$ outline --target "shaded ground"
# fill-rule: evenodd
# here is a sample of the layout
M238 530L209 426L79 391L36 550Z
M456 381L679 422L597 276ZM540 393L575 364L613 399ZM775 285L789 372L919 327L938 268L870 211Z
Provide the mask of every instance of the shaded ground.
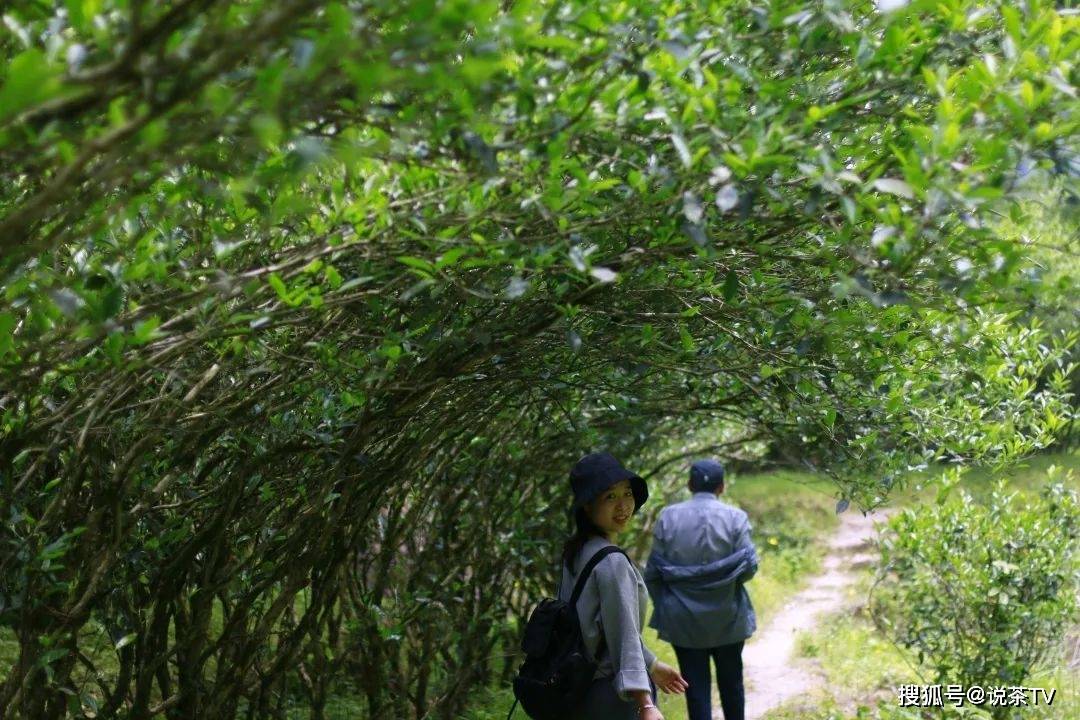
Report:
M866 516L850 511L841 516L841 524L829 541L822 572L810 580L804 589L797 593L767 625L757 631L743 653L744 672L747 694L746 719L756 720L775 708L811 694L823 683L822 677L805 661L796 658L795 645L798 634L814 628L819 620L844 608L849 601L845 589L855 582L857 570L875 559L869 544L876 533L875 526L887 519L887 513L879 512ZM720 720L722 716L718 701L714 703L714 719Z

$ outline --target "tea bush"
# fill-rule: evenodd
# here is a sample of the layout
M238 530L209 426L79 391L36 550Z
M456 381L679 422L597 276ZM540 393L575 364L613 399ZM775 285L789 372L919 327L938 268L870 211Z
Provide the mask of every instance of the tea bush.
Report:
M916 652L920 663L932 669L937 683L989 686L1020 686L1039 667L1053 660L1061 647L1065 629L1076 620L1078 581L1077 547L1080 534L1080 503L1077 492L1058 482L1048 482L1035 498L1022 499L999 482L983 504L975 501L967 491L954 489L958 473L944 482L935 505L906 509L893 518L881 540L882 560L873 606L876 621L894 640ZM991 708L1003 718L1010 708Z

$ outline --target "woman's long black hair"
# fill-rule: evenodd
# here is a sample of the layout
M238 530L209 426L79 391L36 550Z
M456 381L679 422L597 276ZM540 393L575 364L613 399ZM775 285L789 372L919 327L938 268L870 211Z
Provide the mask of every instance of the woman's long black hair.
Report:
M592 537L605 535L604 531L591 520L583 507L574 512L575 531L565 543L563 550L563 557L565 565L570 572L574 572L573 564L574 560L586 542Z

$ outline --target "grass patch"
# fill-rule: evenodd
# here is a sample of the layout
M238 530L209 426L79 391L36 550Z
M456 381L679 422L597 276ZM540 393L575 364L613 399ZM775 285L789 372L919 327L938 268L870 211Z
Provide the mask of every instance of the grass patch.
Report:
M329 696L324 711L326 720L354 720L366 716L366 702L358 695L337 694ZM307 705L291 704L285 711L287 720L310 720L311 712ZM237 717L242 716L237 712Z
M796 644L796 652L802 657L815 659L820 665L826 677L826 687L840 699L863 699L880 695L890 695L899 684L916 682L913 670L901 652L887 640L879 636L871 622L862 612L849 615L839 615L828 619L813 632L800 634Z
M763 626L801 586L804 580L819 571L829 535L835 530L839 522L835 509L834 485L822 477L793 471L777 471L769 473L733 477L722 499L746 511L753 527L753 538L759 553L760 565L759 572L747 586L757 614L759 627Z
M1072 470L1074 476L1066 483L1071 487L1080 489L1080 450L1031 456L996 472L992 467L972 467L963 474L959 487L965 489L975 500L982 500L992 492L995 481L1002 477L1007 479L1008 487L1023 495L1034 495L1045 484L1048 473L1053 466L1058 469L1057 480L1065 481L1065 471ZM934 501L938 485L945 467L936 466L912 474L903 489L891 496L888 505L892 507L909 507Z
M814 633L800 635L796 651L803 657L815 660L826 675L826 687L810 698L801 698L766 714L763 720L919 720L924 717L959 718L964 716L950 707L933 709L931 715L918 715L911 709L899 707L895 689L901 684L931 685L930 671L917 672L905 658L905 653L880 637L869 620L860 613L853 616L835 617L825 623ZM1057 690L1052 706L1029 706L1020 709L1024 720L1080 720L1080 673L1063 668L1045 670L1026 680L1025 686Z

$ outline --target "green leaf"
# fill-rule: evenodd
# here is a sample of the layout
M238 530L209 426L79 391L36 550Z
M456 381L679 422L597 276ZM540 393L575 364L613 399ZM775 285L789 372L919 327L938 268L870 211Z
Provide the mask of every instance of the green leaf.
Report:
M873 182L873 187L879 191L903 197L909 199L914 199L915 195L913 189L905 182L901 180L889 178L879 178Z
M689 147L685 139L681 133L676 132L671 134L671 139L680 160L684 168L690 168L693 161L690 152Z
M434 265L426 260L418 257L408 256L398 256L397 261L411 268L421 271L422 274L429 276L434 273L435 269Z
M337 288L337 292L345 292L358 286L366 284L375 279L370 276L360 277L352 278L346 281Z
M14 339L13 334L17 323L15 318L11 313L5 312L0 312L0 359L13 350L14 346Z
M739 288L739 282L737 274L734 270L729 270L726 276L722 291L723 297L726 301L730 301L737 295Z
M683 349L688 353L690 353L694 351L696 347L695 341L684 323L680 323L679 328L680 338Z
M94 17L101 11L103 0L65 0L65 4L67 8L69 20L74 28L83 34L88 34L92 29L92 22Z
M287 303L291 303L291 298L288 287L280 276L276 273L271 273L267 280L269 285L274 289L280 299Z
M467 248L463 247L458 247L450 250L440 256L435 266L438 269L442 269L453 265L467 252Z
M11 60L8 66L5 82L0 88L0 121L6 120L54 95L60 87L60 70L56 65L49 63L44 54L34 47L21 53Z
M70 654L70 651L66 648L53 648L42 653L37 660L37 665L40 667L45 667L58 660Z
M49 560L56 559L63 556L67 552L68 546L68 539L65 537L61 537L43 548L39 554L39 560Z
M608 178L596 181L591 184L591 190L594 192L599 192L616 187L621 184L621 180L617 178Z
M332 290L337 290L341 288L343 283L342 277L335 267L327 263L323 271L323 275L327 283Z
M280 122L275 116L268 114L260 114L252 118L251 123L252 129L260 143L263 147L269 149L276 148L281 141L284 133Z
M123 306L124 293L122 288L117 286L112 286L103 292L99 299L98 312L98 319L102 321L106 320L115 316L120 312Z
M155 338L157 329L161 323L160 317L152 316L145 320L137 323L135 326L132 341L133 344L138 345L144 344Z

